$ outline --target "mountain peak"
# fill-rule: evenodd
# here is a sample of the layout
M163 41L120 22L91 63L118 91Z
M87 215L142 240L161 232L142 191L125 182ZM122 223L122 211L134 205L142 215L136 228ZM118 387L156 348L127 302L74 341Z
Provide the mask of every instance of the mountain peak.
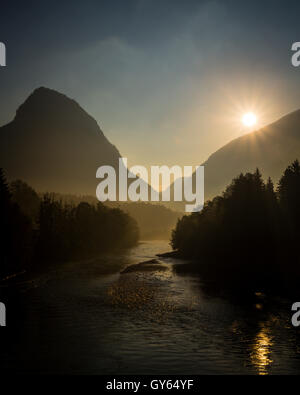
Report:
M51 190L66 193L73 193L88 194L95 193L97 181L95 176L97 168L102 165L117 166L120 155L117 149L106 138L97 123L76 101L57 91L44 87L39 87L33 91L19 108L13 121L0 128L0 154L2 165L6 170L10 179L20 178L27 182L40 191Z
M23 121L27 118L37 117L41 120L48 121L54 117L57 119L65 114L67 116L70 112L74 117L74 114L79 113L83 116L87 116L92 119L79 105L75 100L71 99L65 95L52 89L44 87L39 87L32 92L21 106L17 109L15 120L19 120Z
M53 89L42 86L40 86L33 91L32 95L38 95L42 94L42 95L46 94L50 94L59 95L65 96L65 95Z

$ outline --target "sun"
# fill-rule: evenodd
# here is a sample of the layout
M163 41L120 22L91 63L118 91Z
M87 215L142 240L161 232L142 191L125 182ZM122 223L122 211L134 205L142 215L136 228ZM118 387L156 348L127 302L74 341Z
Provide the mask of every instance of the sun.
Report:
M242 118L242 122L246 127L250 127L254 126L257 122L257 117L254 113L250 112L246 113L245 113Z

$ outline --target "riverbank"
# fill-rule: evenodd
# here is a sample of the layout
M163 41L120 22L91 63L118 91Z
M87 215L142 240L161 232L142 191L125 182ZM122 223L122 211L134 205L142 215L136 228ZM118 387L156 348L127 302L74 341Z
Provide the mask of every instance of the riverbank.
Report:
M250 259L246 256L223 258L214 259L205 257L198 259L187 257L177 250L157 254L157 258L167 262L170 258L174 262L173 269L178 275L188 275L200 277L204 286L208 292L212 292L222 296L238 294L245 296L259 292L287 298L295 301L298 297L298 287L299 283L298 279L300 274L297 262L290 257L277 256L275 259L257 256L257 259Z

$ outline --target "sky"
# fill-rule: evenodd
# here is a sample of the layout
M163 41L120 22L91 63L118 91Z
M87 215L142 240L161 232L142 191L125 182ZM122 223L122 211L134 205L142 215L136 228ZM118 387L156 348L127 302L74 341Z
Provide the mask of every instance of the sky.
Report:
M291 65L291 44L300 40L299 21L300 1L168 0L115 0L57 1L44 1L8 2L0 8L0 41L5 43L7 50L7 67L0 67L0 126L13 120L16 109L35 88L44 86L57 90L76 100L96 120L106 136L119 150L122 156L128 158L129 165L200 165L215 151L231 140L251 131L240 123L244 113L252 110L258 117L257 129L300 107L300 69Z

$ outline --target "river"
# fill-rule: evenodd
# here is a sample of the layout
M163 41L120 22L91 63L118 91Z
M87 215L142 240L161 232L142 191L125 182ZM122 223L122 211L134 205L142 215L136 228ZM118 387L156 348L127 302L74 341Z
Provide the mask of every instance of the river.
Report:
M170 249L166 241L141 242L138 247L117 257L109 257L82 262L64 263L31 279L18 280L12 290L2 285L0 293L7 306L7 327L1 329L1 352L0 366L2 372L33 373L102 374L295 374L300 372L300 330L291 326L291 302L258 294L245 302L236 298L225 298L206 292L199 277L177 274L174 267L178 262L171 258L166 259L155 270L120 274L121 269L129 265L153 258L156 254ZM103 265L110 268L109 274L103 272Z

